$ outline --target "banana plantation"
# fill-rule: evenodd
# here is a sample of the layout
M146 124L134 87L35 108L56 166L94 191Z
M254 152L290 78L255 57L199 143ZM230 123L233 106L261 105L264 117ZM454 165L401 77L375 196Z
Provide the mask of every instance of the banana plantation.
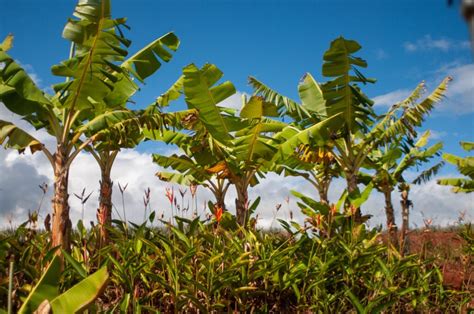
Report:
M0 231L0 313L153 313L157 312L216 313L228 312L319 313L444 313L467 312L474 304L473 266L474 234L471 224L461 223L457 230L460 243L458 255L452 257L462 268L462 283L456 287L446 284L440 257L434 255L428 227L423 232L420 251L411 242L409 223L410 212L415 205L410 198L410 187L423 184L433 178L447 161L458 167L459 178L440 179L439 184L452 186L454 194L474 192L474 157L460 157L443 152L443 142L429 142L430 132L423 126L430 114L444 99L452 77L441 78L430 91L422 81L403 101L395 103L382 114L376 113L373 102L363 90L377 81L363 74L368 63L360 57L362 46L356 41L339 36L330 42L319 64L324 81L318 82L309 72L296 84L299 100L285 96L255 77L247 78L254 93L242 96L240 109L227 108L222 104L238 91L215 64L189 64L176 74L176 81L146 104L133 105L132 98L147 80L173 59L180 49L180 39L172 32L157 38L148 38L149 43L132 55L126 19L113 17L110 0L80 0L61 35L71 45L69 57L50 68L59 81L49 92L39 86L9 51L15 42L11 34L0 43L0 101L7 110L20 118L33 128L25 129L0 115L0 144L6 149L45 155L53 171L53 197L42 222L34 211L27 221L14 229ZM155 153L151 156L157 166L156 181L179 185L189 190L194 202L197 186L210 192L205 214L182 215L185 205L178 206L174 188L167 189L169 220L148 205L150 190L144 199L146 214L141 224L113 214L112 193L114 189L111 173L118 155L124 150L137 147L142 142L161 143L180 149L174 154ZM273 229L259 228L256 214L261 198L251 200L248 193L271 173L305 179L313 189L312 195L291 191L305 219L304 223L283 219L276 220ZM90 154L97 163L100 180L93 189L99 190L99 204L94 223L71 220L69 177L71 167L80 153ZM385 202L379 205L386 220L382 229L368 227L371 216L364 210L364 204L372 193L381 193ZM330 198L329 189L336 179L344 181L344 192L336 199ZM402 220L397 220L392 199L396 196L401 198ZM47 147L36 131L44 131L56 145ZM468 152L474 149L474 143L465 141L460 144ZM235 199L230 199L228 191L235 191ZM85 203L89 197L83 193L80 199Z

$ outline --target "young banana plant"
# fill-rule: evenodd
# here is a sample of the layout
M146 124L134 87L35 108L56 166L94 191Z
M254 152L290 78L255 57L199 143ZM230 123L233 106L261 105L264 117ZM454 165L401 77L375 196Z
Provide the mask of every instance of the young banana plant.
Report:
M371 180L378 191L383 193L385 201L386 224L393 244L398 245L396 222L392 200L392 192L398 184L401 187L402 195L402 234L408 230L408 211L411 204L408 199L408 190L407 183L403 175L408 170L414 167L419 167L423 164L428 162L440 154L443 144L439 142L429 147L425 148L428 142L430 131L426 131L415 144L411 141L403 142L404 137L399 136L397 140L390 143L376 150L372 151L367 160L367 167L376 171ZM437 173L444 163L440 162L426 170L421 172L419 176L412 181L412 183L420 183L428 180Z

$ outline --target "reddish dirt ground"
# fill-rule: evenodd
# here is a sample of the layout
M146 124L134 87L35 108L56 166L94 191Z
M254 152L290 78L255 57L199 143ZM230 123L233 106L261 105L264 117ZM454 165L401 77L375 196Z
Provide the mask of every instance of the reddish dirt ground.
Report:
M469 309L474 309L474 256L468 255L465 251L467 244L465 240L460 236L458 232L453 231L435 230L411 230L408 235L409 240L408 251L411 253L416 253L428 258L433 258L435 262L442 271L445 287L450 289L468 291L471 293L471 301L466 308ZM386 240L386 234L382 237ZM470 314L470 310L467 310Z
M445 286L458 290L464 287L474 292L474 266L472 256L469 256L462 251L466 244L464 240L460 237L458 233L451 231L431 231L412 231L409 235L409 240L410 244L409 248L410 252L420 254L428 258L434 258L436 262L443 272Z

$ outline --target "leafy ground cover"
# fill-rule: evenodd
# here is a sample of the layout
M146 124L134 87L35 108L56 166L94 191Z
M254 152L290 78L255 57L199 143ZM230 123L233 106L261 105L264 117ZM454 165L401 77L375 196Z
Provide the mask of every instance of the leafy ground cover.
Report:
M112 241L104 247L99 247L100 231L98 226L87 229L79 222L73 236L73 247L70 253L64 253L64 270L58 283L59 291L65 291L102 267L108 267L110 278L102 294L87 307L87 311L126 312L254 312L341 312L356 311L360 313L385 312L465 312L472 303L472 261L460 262L472 249L472 227L466 225L457 232L435 231L415 231L410 234L410 253L403 256L385 244L378 230L369 230L363 225L352 226L349 215L334 213L332 223L323 226L310 216L305 226L281 222L284 229L274 232L240 228L231 214L225 213L219 220L200 221L176 217L176 226L155 220L153 214L141 225L126 225L120 221L114 221L114 227L109 229ZM14 260L12 309L18 309L40 278L45 268L54 259L54 250L51 246L48 233L31 229L25 224L19 228L1 233L0 292L1 304L7 304L8 278L8 261Z

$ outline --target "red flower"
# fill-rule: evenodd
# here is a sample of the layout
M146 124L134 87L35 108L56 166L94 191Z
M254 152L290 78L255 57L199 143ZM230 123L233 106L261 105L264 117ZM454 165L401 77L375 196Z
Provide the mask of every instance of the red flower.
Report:
M321 224L323 218L321 214L317 214L316 216L316 220L315 222L317 227L319 227Z
M355 207L355 206L351 204L350 207L350 209L351 215L355 215L356 211L357 211L357 207Z
M166 196L168 199L171 205L173 204L174 196L174 189L172 188L165 188L166 192Z
M222 217L223 213L223 208L221 206L217 206L216 210L215 208L215 213L216 221L219 223Z

